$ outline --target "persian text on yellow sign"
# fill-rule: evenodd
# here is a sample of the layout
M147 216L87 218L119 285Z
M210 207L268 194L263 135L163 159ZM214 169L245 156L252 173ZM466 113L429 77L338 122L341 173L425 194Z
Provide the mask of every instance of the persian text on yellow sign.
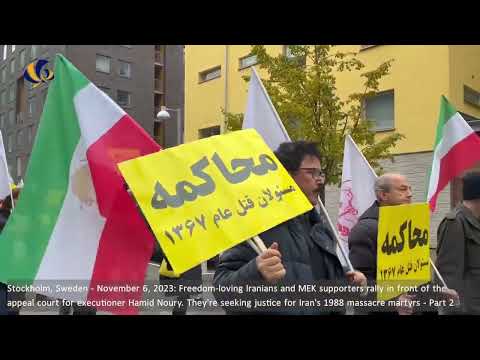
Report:
M224 135L211 137L122 163L120 169L175 272L181 273L231 247L284 221L310 210L312 206L293 180L255 130L249 129Z

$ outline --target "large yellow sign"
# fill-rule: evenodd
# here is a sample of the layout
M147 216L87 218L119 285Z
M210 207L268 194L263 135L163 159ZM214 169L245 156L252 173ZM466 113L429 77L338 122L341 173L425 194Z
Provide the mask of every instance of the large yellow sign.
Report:
M312 205L257 132L253 129L249 129L203 139L124 162L119 165L120 171L131 189L174 272L180 274L255 235L311 209Z
M378 300L388 300L405 292L409 288L423 284L430 281L429 245L430 241L430 216L428 204L424 203L394 206L380 206L377 245L377 284L379 288L377 295Z

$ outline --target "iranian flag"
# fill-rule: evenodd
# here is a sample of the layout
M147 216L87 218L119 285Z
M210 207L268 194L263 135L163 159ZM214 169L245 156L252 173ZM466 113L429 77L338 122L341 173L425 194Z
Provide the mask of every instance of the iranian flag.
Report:
M154 239L126 189L122 178L117 168L117 163L160 150L160 148L140 126L106 95L93 84L62 55L56 55L55 80L50 85L25 179L25 185L20 195L19 202L0 237L0 281L10 283L22 282L35 292L56 298L74 301L117 314L134 314L138 312L137 301L142 298L142 287L148 262L152 255Z
M480 161L480 138L467 123L456 109L442 95L439 120L437 127L433 158L433 162L429 179L427 200L429 203L431 211L435 211L437 199L439 194L452 179L460 175L466 170L473 167L476 162Z

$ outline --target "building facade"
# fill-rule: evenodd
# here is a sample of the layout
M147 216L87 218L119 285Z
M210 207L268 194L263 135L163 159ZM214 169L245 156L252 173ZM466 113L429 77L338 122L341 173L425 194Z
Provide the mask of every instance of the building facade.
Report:
M459 45L455 46L443 45L338 45L333 50L358 53L358 57L366 66L364 71L374 70L380 63L393 58L390 74L381 79L379 95L367 100L366 106L367 118L375 121L378 140L394 130L406 136L393 150L394 162L384 161L385 171L400 172L407 175L413 188L415 202L425 201L428 173L432 160L432 150L439 113L440 95L445 95L476 131L480 131L480 56L480 46ZM224 125L223 109L233 113L244 113L246 106L248 84L241 77L250 74L249 68L256 64L256 59L250 55L250 45L216 45L202 46L186 46L185 56L186 118L185 141L191 141L223 131ZM440 220L451 207L460 200L461 190L458 178L439 196L437 212L432 216L432 248L436 247L436 229ZM337 84L337 95L344 100L349 94L363 90L362 80L358 74L345 72L336 74ZM339 188L329 185L326 192L327 209L334 223L338 214ZM271 55L284 54L288 56L288 46L275 45L265 47ZM265 77L265 73L260 72L260 76Z
M3 135L8 164L14 182L24 178L48 89L48 82L35 87L23 78L25 67L30 63L39 59L49 60L48 68L54 71L54 59L57 52L67 57L86 77L107 94L133 118L163 147L173 146L177 144L179 126L175 125L179 121L183 123L182 113L184 94L183 46L149 45L0 45L0 129ZM158 122L154 120L161 106L166 106L179 110L179 117L172 113L172 121Z

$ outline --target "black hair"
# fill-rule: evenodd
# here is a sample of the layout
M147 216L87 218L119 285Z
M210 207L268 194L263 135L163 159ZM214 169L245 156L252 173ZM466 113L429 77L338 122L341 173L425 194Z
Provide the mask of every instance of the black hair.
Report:
M297 141L293 142L287 142L281 143L277 149L274 153L279 160L288 172L294 172L298 171L300 167L302 162L306 156L312 156L318 158L320 161L320 154L317 148L317 144L313 142L301 141Z
M480 171L472 171L465 174L462 179L463 181L463 200L473 200L480 199Z

